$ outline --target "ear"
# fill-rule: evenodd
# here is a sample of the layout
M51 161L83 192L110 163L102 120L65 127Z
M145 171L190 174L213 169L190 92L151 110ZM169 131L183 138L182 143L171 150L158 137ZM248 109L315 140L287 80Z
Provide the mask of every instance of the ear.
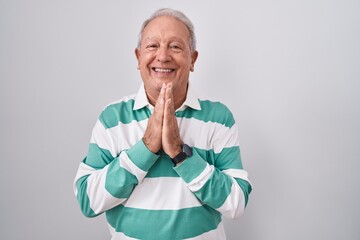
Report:
M192 59L191 64L190 71L193 72L194 70L194 66L196 61L198 57L198 52L196 51L194 51L191 56Z
M136 59L137 57L138 64L137 68L139 69L139 64L140 54L140 50L137 48L136 47L134 52L135 52Z

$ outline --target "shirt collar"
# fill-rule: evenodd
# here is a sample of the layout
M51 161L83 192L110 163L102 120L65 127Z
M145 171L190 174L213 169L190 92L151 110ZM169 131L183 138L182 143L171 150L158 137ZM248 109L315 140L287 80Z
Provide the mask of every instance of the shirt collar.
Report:
M195 110L201 110L201 108L197 95L194 91L192 86L189 81L188 86L187 95L185 100L181 107L176 110L177 111L181 111L185 109L187 107L189 107ZM144 84L142 83L136 95L133 110L138 110L144 107L148 107L152 112L154 108L149 102L145 91L145 89Z

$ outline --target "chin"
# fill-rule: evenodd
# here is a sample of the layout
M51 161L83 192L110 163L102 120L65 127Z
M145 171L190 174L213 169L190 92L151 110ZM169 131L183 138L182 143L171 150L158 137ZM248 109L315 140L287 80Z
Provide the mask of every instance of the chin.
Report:
M163 84L163 82L157 81L155 87L156 91L160 92Z
M172 82L164 79L162 80L156 80L155 87L156 90L160 92L163 84L165 83L166 84Z

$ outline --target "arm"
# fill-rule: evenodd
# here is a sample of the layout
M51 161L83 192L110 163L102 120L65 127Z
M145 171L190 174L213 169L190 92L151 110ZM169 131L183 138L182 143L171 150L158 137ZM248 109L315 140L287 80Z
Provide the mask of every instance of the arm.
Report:
M157 159L158 155L154 154L147 149L142 140L126 150L121 152L118 156L110 151L113 144L111 133L105 129L99 120L94 128L88 154L79 167L77 173L74 183L74 191L82 211L85 216L89 217L93 217L124 202L130 195L135 186L144 178L147 172Z
M210 145L212 146L209 154L204 153L200 154L201 150L193 148L193 155L174 168L178 175L183 178L192 192L204 203L220 212L225 216L231 218L237 217L243 212L248 200L248 196L251 191L251 186L247 178L247 173L242 168L239 148L237 131L232 114L228 109L223 106L221 123L217 123L217 127L213 134ZM175 110L172 92L172 86L171 84L166 87L164 98L164 106L162 136L162 148L171 158L175 157L181 150L182 141L180 137L179 131L175 116ZM206 159L211 156L212 159Z
M227 218L236 218L242 214L248 201L248 197L252 189L249 181L247 177L247 172L242 169L242 165L240 155L237 130L235 125L227 126L219 124L217 129L214 133L211 144L212 148L208 151L196 148L193 148L193 155L173 169L184 179L190 190L204 203L220 212ZM233 117L229 111L229 117Z

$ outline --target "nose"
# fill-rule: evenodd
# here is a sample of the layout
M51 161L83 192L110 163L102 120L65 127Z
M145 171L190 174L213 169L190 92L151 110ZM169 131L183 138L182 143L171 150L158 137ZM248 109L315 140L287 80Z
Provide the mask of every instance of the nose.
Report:
M171 61L171 56L168 48L166 47L161 47L158 49L157 56L157 61L162 62L167 62Z

